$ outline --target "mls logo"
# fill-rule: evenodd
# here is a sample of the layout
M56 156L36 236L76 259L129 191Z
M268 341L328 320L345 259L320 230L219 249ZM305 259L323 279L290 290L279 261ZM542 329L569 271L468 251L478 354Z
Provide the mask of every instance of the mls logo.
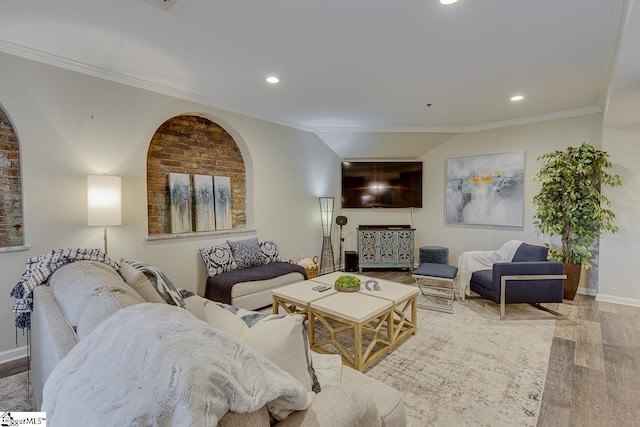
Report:
M10 412L5 412L0 415L0 426L4 427L6 426L8 427L12 425L13 419Z
M46 427L46 412L0 412L0 427L20 426L27 427L35 426Z

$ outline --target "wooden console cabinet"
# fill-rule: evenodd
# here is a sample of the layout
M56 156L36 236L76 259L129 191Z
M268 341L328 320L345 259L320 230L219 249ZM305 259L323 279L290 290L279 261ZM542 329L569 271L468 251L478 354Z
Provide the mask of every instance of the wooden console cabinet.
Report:
M361 273L363 268L404 268L413 269L414 265L414 233L415 229L404 226L383 226L379 227L371 226L362 226L358 228L358 251L359 269Z

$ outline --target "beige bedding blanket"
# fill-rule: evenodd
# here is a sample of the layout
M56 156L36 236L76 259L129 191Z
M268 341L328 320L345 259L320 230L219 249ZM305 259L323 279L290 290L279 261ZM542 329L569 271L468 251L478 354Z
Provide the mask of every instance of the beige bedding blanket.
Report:
M458 262L458 266L459 272L457 280L457 295L464 301L469 292L470 280L473 272L492 268L493 264L499 262L510 262L523 241L517 240L512 240L505 243L500 249L493 251L479 251L481 250L463 252L459 257Z

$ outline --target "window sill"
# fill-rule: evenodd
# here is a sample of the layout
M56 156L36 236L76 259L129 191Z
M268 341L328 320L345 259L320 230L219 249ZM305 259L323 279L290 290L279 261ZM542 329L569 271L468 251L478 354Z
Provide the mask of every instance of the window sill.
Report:
M184 233L166 234L147 236L145 240L148 241L166 240L188 238L192 237L213 236L217 236L239 234L247 233L256 231L256 227L250 227L242 229L222 230L213 231L195 232Z
M21 246L1 247L0 248L0 253L6 252L10 252L25 251L30 249L30 246L26 245L21 245Z

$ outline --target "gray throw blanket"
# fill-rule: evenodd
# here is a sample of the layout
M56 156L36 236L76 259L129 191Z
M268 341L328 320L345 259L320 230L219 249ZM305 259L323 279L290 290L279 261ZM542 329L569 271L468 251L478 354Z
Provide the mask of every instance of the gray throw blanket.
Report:
M112 267L122 276L122 272L120 266L114 261L109 258L107 254L98 249L67 248L54 250L39 256L28 258L26 261L26 268L20 280L14 287L10 295L16 299L12 310L15 315L15 324L17 328L30 328L30 316L33 306L32 292L35 287L46 282L52 273L61 267L72 262L82 260L101 262Z
M302 384L257 352L195 317L187 311L167 304L141 303L120 310L105 320L80 342L55 366L44 387L42 408L47 414L47 421L56 426L215 426L227 412L251 413L265 406L277 420L285 419L292 411L305 409L312 403L314 392L308 392Z
M207 299L220 302L227 304L231 304L231 294L232 288L236 283L266 280L270 279L294 272L298 272L302 274L305 280L308 279L307 272L302 266L285 262L272 262L265 265L235 270L218 274L214 276L208 276L205 294Z

